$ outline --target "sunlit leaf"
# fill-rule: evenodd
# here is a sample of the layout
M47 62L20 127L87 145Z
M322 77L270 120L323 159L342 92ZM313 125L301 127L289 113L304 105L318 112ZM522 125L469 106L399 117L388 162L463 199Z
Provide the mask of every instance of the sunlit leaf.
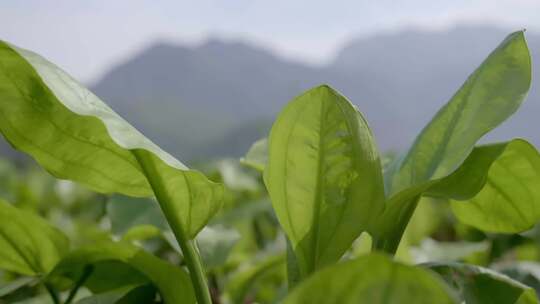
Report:
M269 158L264 174L264 179L277 215L282 226L290 240L298 261L301 276L305 276L322 266L337 261L357 237L371 225L383 207L384 194L379 157L367 123L353 105L344 97L328 86L323 85L310 90L290 102L281 113L272 127L269 139Z
M383 226L391 223L392 227L382 227L381 239L385 244L378 243L378 247L390 251L395 251L398 242L416 206L418 199L431 187L433 182L444 178L456 171L468 158L471 164L476 166L472 161L470 153L477 141L485 134L500 124L518 109L527 93L531 83L531 60L523 32L519 31L508 36L473 73L447 104L443 107L423 130L405 155L397 160L385 174L386 192L389 198L383 219L379 222ZM451 193L440 188L438 190L454 195L460 193ZM460 191L454 186L451 190ZM467 185L464 181L461 185ZM465 190L471 189L467 186Z
M6 270L21 274L34 276L48 273L67 252L69 249L69 243L67 237L60 231L38 216L26 211L20 210L5 202L0 201L0 269Z
M155 145L119 116L97 97L56 66L34 53L0 41L0 131L13 147L32 156L46 169L58 178L67 179L82 183L97 191L107 193L115 192L133 196L150 196L154 194L167 205L168 214L181 223L184 232L192 239L217 211L221 204L222 187L206 179L201 173L191 170Z
M531 228L540 220L540 154L532 145L522 140L512 141L490 168L485 185L479 193L467 201L453 201L451 205L454 213L460 221L482 230L491 232L510 233L522 232Z
M326 303L357 304L401 304L405 303L428 304L458 303L449 289L440 278L430 272L420 268L405 265L392 261L389 257L377 254L372 254L353 260L341 263L317 272L302 283L285 299L284 304L299 304L303 303L310 304Z

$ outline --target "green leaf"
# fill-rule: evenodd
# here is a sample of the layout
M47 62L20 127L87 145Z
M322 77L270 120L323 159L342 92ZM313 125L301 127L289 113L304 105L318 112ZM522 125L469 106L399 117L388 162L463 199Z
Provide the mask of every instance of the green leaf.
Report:
M485 185L479 193L469 200L463 201L455 201L451 203L452 210L460 221L484 231L504 233L515 233L524 231L533 227L540 219L540 155L534 147L525 141L517 140L510 143L490 168Z
M394 262L388 257L380 254L371 254L357 259L337 264L320 271L316 273L302 283L285 299L284 304L299 304L303 303L316 304L320 303L363 304L400 304L404 303L429 304L457 303L449 289L440 278L430 272L423 269Z
M537 296L540 292L540 264L536 262L526 261L516 262L504 263L501 265L496 265L495 268L498 271L526 285L535 289Z
M18 209L7 203L0 200L0 268L9 271L30 276L35 276L48 273L67 252L69 249L69 242L66 236L59 230L54 227L38 216L29 212Z
M409 151L395 162L385 174L386 191L389 201L378 230L383 230L379 238L377 247L390 251L395 251L400 238L415 208L419 198L432 186L435 181L443 179L457 170L469 160L470 165L475 166L473 156L469 154L475 144L482 136L500 124L518 109L529 89L531 81L531 62L526 42L522 30L508 36L488 57L467 80L454 96L437 114L418 136ZM452 186L452 189L437 189L444 193L458 196L459 192L457 185L467 185L467 183L459 183ZM470 187L465 187L463 196L470 196L470 188L476 188L476 183ZM497 154L496 148L489 152Z
M530 164L539 162L538 152L527 141L516 139L509 142L475 147L469 156L456 171L444 178L433 180L400 192L387 202L387 208L383 214L377 231L377 248L391 251L396 249L401 236L400 232L402 228L406 226L411 216L407 212L413 212L418 198L422 195L438 197L449 199L473 202L473 204L465 206L459 205L458 208L463 208L463 213L456 212L459 218L472 225L482 228L491 228L484 223L499 223L501 227L506 227L506 231L502 229L497 230L501 232L511 232L511 227L521 227L522 231L532 227L540 218L540 214L530 211L535 209L535 201L520 201L527 190L522 187L515 191L506 189L505 198L509 200L492 201L493 197L483 195L485 189L491 189L491 180L504 181L508 183L528 184L530 188L534 188L534 183L539 181L538 177L529 181L525 181L536 175L534 168L525 169L522 176L517 177L505 172L501 173L500 166L506 166L510 159L517 164ZM527 219L515 215L516 209L531 212ZM479 214L478 210L479 206L483 206L485 214ZM500 210L511 210L510 215ZM471 213L475 207L475 213L468 214L470 209ZM452 206L463 203L454 202ZM498 205L492 204L497 201Z
M231 251L241 237L239 233L234 229L221 226L206 226L196 238L202 260L203 259L205 266L209 269L215 268L223 265L226 261Z
M285 261L285 255L271 255L246 267L241 269L232 275L226 286L225 292L227 296L232 303L244 303L246 297L249 293L251 288L260 277L270 270L284 265Z
M77 302L77 304L128 304L149 303L153 303L155 295L155 288L150 285L144 285L136 287L126 287L114 290L84 298Z
M22 276L24 277L22 277L18 278L5 284L0 285L0 298L1 298L26 286L33 285L37 284L39 282L39 278Z
M268 138L258 139L255 143L254 142L246 154L245 157L241 158L240 162L245 165L250 167L258 171L263 172L266 165L268 161Z
M482 303L501 304L511 304L515 303L524 304L534 304L538 303L536 296L535 291L531 288L495 271L477 266L455 263L435 263L425 265L426 267L439 273L450 285L455 287L460 291L462 301L468 304Z
M442 178L453 172L465 159L475 144L481 137L504 121L519 108L530 87L531 81L531 61L523 31L518 31L508 36L488 57L476 70L450 100L421 132L410 149L397 165L397 172L392 176L388 191L392 194L433 179Z
M369 127L357 109L344 97L330 87L323 85L310 90L290 102L281 113L272 128L269 139L269 158L264 174L264 180L280 223L290 240L298 261L301 276L305 276L322 266L337 261L363 231L367 230L383 207L384 197L383 183L379 158Z
M88 267L92 267L92 272L84 285L95 293L102 293L129 286L134 286L152 283L159 291L165 302L170 303L195 303L194 291L187 272L137 248L126 243L115 243L107 242L79 249L71 253L62 260L48 277L49 281L60 285L66 278L73 282L77 281Z
M154 238L163 236L163 232L159 229L152 225L139 225L133 227L126 231L122 237L122 241L123 240L130 242L142 241ZM171 240L178 246L173 235Z
M158 203L154 200L143 198L136 198L117 195L113 195L107 203L107 215L111 222L111 229L114 234L121 235L125 233L132 228L141 225L152 225L162 230L168 230L169 227L163 214L159 207Z
M411 253L414 257L415 263L424 263L437 261L448 262L458 261L473 254L481 252L485 252L490 248L490 244L486 242L467 242L463 241L453 242L439 242L428 238L421 243L419 247L415 247L411 249Z
M257 192L261 187L259 181L259 177L254 174L250 174L247 169L239 164L237 160L231 159L224 159L217 162L217 167L219 171L224 184L229 189L236 191L242 191Z
M13 147L32 156L46 169L58 178L67 179L82 183L99 192L108 193L116 192L131 196L150 196L154 193L165 203L168 213L174 214L186 235L193 238L221 206L222 187L206 179L201 173L191 170L155 145L119 116L97 97L56 66L34 53L0 41L0 131Z
M153 200L120 196L113 196L109 201L107 207L107 213L111 221L111 227L114 234L123 235L123 240L142 240L148 238L159 236L163 237L172 247L180 253L182 253L157 203ZM197 235L196 239L200 253L206 267L213 268L220 266L224 263L232 249L240 237L237 231L231 228L226 228L219 224L211 226L207 226ZM247 213L242 213L242 217L248 215Z

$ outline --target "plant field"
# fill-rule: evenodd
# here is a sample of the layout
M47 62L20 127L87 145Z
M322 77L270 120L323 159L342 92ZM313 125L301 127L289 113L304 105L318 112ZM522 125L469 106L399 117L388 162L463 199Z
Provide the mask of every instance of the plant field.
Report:
M13 148L31 157L33 162L0 161L0 303L98 304L283 303L362 303L371 304L406 303L537 304L540 284L540 156L536 148L524 139L510 138L504 142L480 144L480 139L520 109L531 86L531 59L523 30L511 34L493 50L418 135L409 149L400 154L381 152L361 109L327 84L300 93L283 108L267 137L255 142L243 158L211 160L191 169L148 139L79 82L39 55L0 40L0 133Z

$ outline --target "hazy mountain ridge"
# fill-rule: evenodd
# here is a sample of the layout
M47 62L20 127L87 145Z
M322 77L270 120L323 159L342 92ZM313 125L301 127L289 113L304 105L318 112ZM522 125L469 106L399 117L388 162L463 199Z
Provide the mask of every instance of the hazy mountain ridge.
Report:
M143 51L121 65L114 68L92 87L93 91L105 100L158 144L184 160L227 155L237 156L244 152L252 141L265 134L274 116L286 102L306 89L321 83L328 83L340 90L355 103L366 116L382 149L401 149L406 147L420 129L442 104L446 102L471 73L509 32L489 27L459 27L448 31L428 32L409 30L391 34L383 34L351 41L336 56L335 60L326 66L316 67L283 59L262 48L241 42L229 42L213 39L197 47L187 47L161 43ZM540 123L536 117L540 112L540 96L534 87L528 100L518 115L494 136L499 140L517 136L527 137L540 145ZM540 36L527 31L527 37L533 58L540 58ZM535 61L536 70L540 70L540 65Z

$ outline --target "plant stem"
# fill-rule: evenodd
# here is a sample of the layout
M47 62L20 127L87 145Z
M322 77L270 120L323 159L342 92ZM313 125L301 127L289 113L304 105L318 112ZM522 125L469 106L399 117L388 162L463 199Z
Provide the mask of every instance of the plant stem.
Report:
M86 265L81 276L73 288L70 292L64 304L69 304L72 302L81 286L85 283L92 273L94 269L92 265Z
M169 207L166 202L162 202L158 196L158 200L163 210L176 239L182 250L185 262L188 268L195 294L198 304L212 304L211 297L206 279L206 276L204 268L194 240L187 239L178 218L169 209Z
M60 299L57 292L50 284L46 283L44 285L50 296L54 304L61 304Z
M206 279L206 274L194 240L189 238L189 236L185 233L179 213L171 196L166 187L166 183L162 175L158 170L155 163L152 158L153 156L146 153L142 150L133 150L133 154L141 166L147 179L164 214L168 223L172 230L184 256L185 262L188 268L195 294L198 304L212 304L211 296Z
M181 244L180 244L188 267L195 291L196 296L199 304L212 304L211 296L209 290L206 279L206 276L204 268L194 240L187 240L183 247Z

